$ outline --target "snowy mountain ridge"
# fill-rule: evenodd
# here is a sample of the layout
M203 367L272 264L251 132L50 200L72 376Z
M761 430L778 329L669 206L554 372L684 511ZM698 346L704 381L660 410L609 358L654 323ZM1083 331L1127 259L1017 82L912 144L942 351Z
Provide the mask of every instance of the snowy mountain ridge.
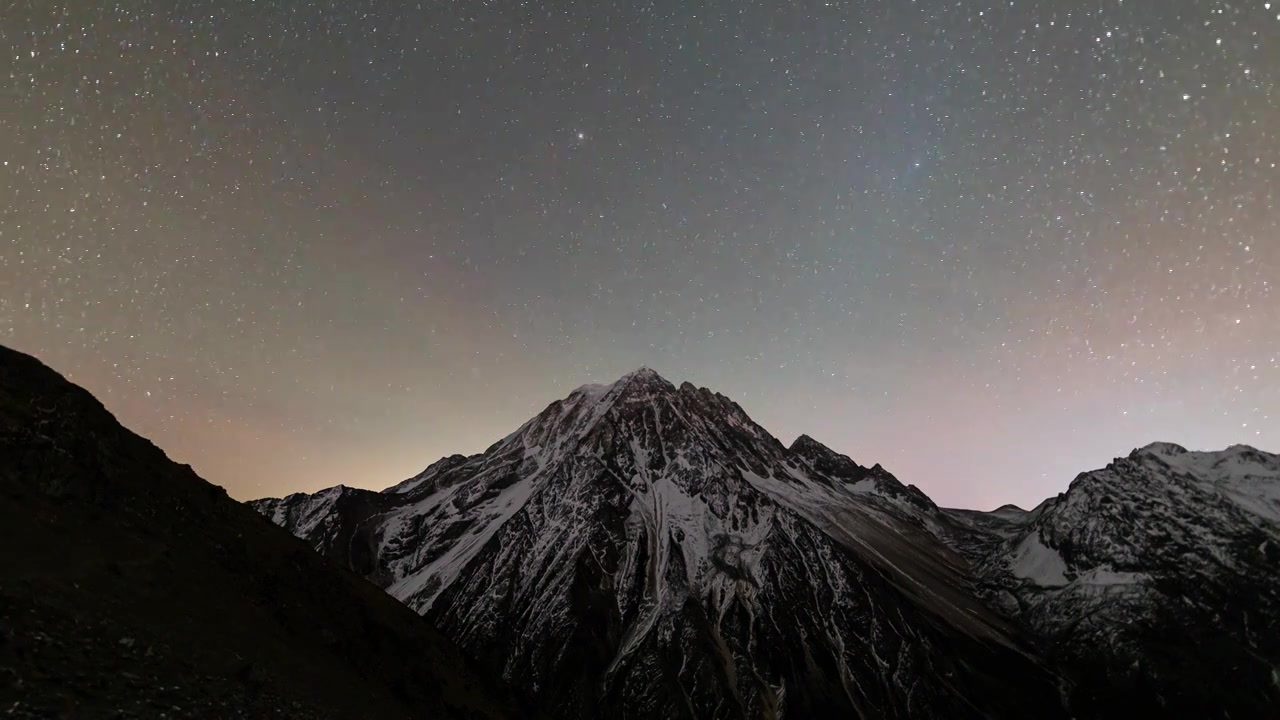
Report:
M725 396L685 383L677 387L645 367L611 384L580 386L477 456L449 456L383 493L343 488L256 502L253 507L433 620L446 634L562 717L698 717L992 717L1045 716L1115 706L1113 691L1081 681L1148 652L1142 641L1113 632L1115 623L1167 622L1165 609L1199 591L1190 586L1222 587L1253 571L1264 615L1249 630L1275 623L1268 595L1278 584L1238 542L1280 550L1274 541L1278 458L1240 445L1219 453L1191 453L1166 443L1146 447L1102 470L1080 475L1067 492L1028 512L1008 506L989 513L945 510L877 465L867 468L803 435L786 448ZM1129 693L1139 709L1161 707L1171 689ZM1164 665L1131 673L1139 684L1171 678ZM1102 659L1089 664L1084 647L1115 635ZM1163 538L1173 526L1190 539L1173 555ZM1277 649L1256 641L1248 650L1275 659ZM1274 700L1276 688L1263 689L1247 702ZM1189 510L1197 502L1214 511L1199 520ZM1187 558L1218 558L1218 565L1188 563Z
M1280 457L1238 444L1221 451L1192 452L1172 443L1152 443L1098 470L1080 474L1065 492L1028 513L948 511L959 523L949 537L972 563L986 599L1043 639L1047 657L1074 678L1089 678L1074 707L1093 713L1129 708L1134 712L1181 712L1208 717L1267 717L1265 709L1280 697L1280 525L1276 502L1280 489ZM1116 695L1127 704L1115 706Z

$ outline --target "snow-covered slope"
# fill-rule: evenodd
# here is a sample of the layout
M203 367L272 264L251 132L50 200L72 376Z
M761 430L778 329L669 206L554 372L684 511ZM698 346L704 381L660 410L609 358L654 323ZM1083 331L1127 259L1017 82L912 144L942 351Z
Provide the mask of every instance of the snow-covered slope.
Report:
M879 466L864 467L803 435L786 448L725 397L687 383L678 388L643 368L609 385L583 386L477 456L451 456L382 493L341 488L254 503L257 509L430 618L458 643L533 696L554 717L697 718L1153 716L1186 710L1198 717L1264 717L1280 700L1280 553L1277 457L1238 445L1219 453L1190 453L1168 443L1153 445L1075 480L1067 492L1028 511L1010 505L991 512L944 510Z
M732 400L686 383L678 388L644 368L610 385L581 387L478 456L447 459L385 493L340 489L255 503L260 511L386 588L518 686L525 688L555 717L715 718L810 717L1053 717L1060 713L1058 679L1038 662L1015 626L978 600L961 556L940 544L932 524L940 513L926 497L879 467L865 468L803 436L788 449L757 425Z
M1047 642L1048 658L1075 679L1073 709L1085 715L1114 717L1134 713L1204 717L1272 717L1280 702L1280 515L1280 456L1237 445L1218 452L1191 452L1170 443L1155 443L1101 469L1079 475L1064 494L1046 502L1033 513L948 511L958 527L950 537L974 562L987 598Z

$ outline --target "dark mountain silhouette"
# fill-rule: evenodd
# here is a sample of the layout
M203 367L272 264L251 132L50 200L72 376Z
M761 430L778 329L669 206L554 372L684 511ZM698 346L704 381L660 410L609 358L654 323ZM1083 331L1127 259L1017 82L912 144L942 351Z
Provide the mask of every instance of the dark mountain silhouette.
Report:
M414 613L361 578L330 563L290 536L123 427L89 394L29 356L0 347L0 711L10 717L137 718L524 718L510 692L488 678L454 645Z

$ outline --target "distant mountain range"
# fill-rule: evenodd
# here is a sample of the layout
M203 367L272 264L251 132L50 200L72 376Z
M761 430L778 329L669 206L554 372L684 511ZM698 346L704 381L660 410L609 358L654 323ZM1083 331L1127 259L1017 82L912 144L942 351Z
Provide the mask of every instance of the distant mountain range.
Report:
M339 564L364 576L421 614L480 663L556 718L946 718L1275 717L1280 703L1280 457L1242 446L1204 454L1156 443L1077 478L1066 492L1028 512L1010 505L992 512L944 509L879 466L864 467L804 435L787 448L722 395L640 369L609 385L580 387L477 456L451 456L382 493L344 487L252 502L254 508Z

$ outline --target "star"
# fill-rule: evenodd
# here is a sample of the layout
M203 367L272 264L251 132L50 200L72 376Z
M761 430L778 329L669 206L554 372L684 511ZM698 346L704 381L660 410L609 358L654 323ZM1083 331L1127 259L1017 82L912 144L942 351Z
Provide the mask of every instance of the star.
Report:
M484 2L454 15L410 4L164 2L142 14L121 3L68 0L51 16L42 2L9 3L0 50L11 66L0 127L0 310L5 342L41 357L105 400L120 419L240 498L357 483L380 490L442 456L480 451L579 384L609 381L644 363L736 399L756 421L783 437L808 433L867 466L879 462L944 505L1037 504L1082 472L1158 439L1204 448L1249 441L1280 448L1280 380L1280 296L1279 188L1280 58L1274 2L1103 3L1082 15L1037 0L976 9L944 0L882 4L609 4L596 13L535 12Z

